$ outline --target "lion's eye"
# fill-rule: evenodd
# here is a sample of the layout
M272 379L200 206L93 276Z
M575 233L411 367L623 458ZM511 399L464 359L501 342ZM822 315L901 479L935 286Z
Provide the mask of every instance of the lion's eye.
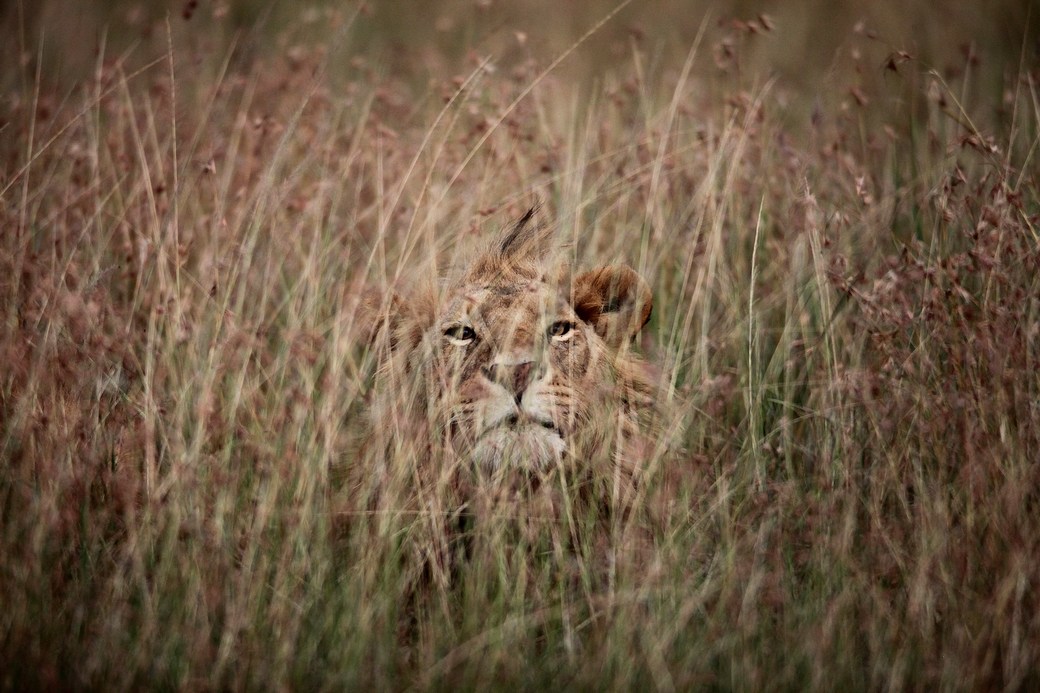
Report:
M554 341L560 342L568 340L573 336L574 323L566 320L555 321L549 328L547 332L549 337Z
M472 327L465 325L455 325L445 330L444 334L450 343L459 346L466 346L473 342L476 338L476 334Z

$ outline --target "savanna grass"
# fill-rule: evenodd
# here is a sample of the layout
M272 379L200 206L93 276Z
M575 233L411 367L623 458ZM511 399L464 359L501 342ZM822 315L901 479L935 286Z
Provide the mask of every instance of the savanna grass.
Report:
M296 25L251 28L231 39L184 17L132 16L150 31L144 45L123 52L101 41L87 80L72 88L48 74L50 44L11 39L2 71L0 233L0 683L5 687L170 688L517 687L788 689L1035 688L1040 682L1040 254L1037 146L1040 118L1034 34L986 64L988 44L922 57L856 25L812 95L795 79L754 70L754 56L776 50L793 15L701 23L680 50L646 44L638 31L592 45L627 15L604 8L582 26L606 20L587 40L564 42L569 59L612 54L579 85L548 57L513 55L530 37L506 32L497 61L419 46L445 74L405 69L362 39L366 10L314 10L299 21L332 28L323 39L297 43ZM484 514L467 520L440 486L418 504L407 472L423 460L405 435L386 460L363 456L376 362L360 307L366 296L441 276L536 201L575 262L626 260L654 285L655 313L638 346L660 375L661 429L675 443L646 452L653 482L629 516L552 497L546 507L489 500ZM358 501L351 479L368 475L385 490Z

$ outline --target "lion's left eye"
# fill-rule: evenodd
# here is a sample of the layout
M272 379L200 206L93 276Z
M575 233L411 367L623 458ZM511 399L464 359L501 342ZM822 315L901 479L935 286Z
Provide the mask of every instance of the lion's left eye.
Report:
M444 334L451 343L457 346L465 346L470 344L476 339L476 334L472 327L465 325L455 325L445 330Z
M548 329L547 334L552 340L557 342L569 340L573 335L574 325L571 321L563 320L554 322Z

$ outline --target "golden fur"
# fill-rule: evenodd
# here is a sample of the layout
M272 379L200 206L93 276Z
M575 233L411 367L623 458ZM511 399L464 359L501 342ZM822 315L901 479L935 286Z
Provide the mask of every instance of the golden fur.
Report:
M372 413L373 437L369 442L390 460L400 452L446 463L454 460L478 472L495 475L516 470L544 472L562 465L577 471L615 472L615 492L627 494L638 476L641 455L647 442L639 420L653 408L654 390L643 363L632 352L629 345L651 314L652 295L646 282L631 269L620 265L606 266L572 276L567 268L552 264L547 252L551 241L549 229L534 222L531 211L476 258L465 273L436 290L417 291L407 299L394 295L379 314L380 336L375 342L380 364Z
M623 552L637 565L650 542L638 540L639 530L617 533L618 520L645 506L649 465L658 460L657 390L645 364L632 352L631 341L651 317L652 295L647 283L628 266L610 265L575 274L552 258L552 231L535 223L530 212L481 252L464 271L436 286L371 302L360 318L375 329L371 350L379 363L369 414L369 434L347 465L340 517L348 524L364 523L359 537L379 535L380 541L360 541L358 565L397 566L403 573L402 628L406 630L432 584L448 589L461 562L506 545L520 567L525 554L548 541L568 555L592 549L597 570L619 565L622 543L640 550ZM575 529L578 518L593 519L593 535ZM640 509L641 525L650 518Z

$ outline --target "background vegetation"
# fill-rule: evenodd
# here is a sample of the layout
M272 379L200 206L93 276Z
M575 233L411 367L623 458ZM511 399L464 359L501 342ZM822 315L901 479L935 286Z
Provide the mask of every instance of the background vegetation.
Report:
M274 688L546 686L751 689L1040 688L1040 264L1038 8L1035 3L670 2L625 4L473 1L344 3L178 2L171 10L142 2L0 2L0 685L4 688ZM681 431L678 450L651 458L665 510L648 529L652 552L603 570L623 531L594 544L532 514L528 534L500 526L416 607L404 554L431 518L386 501L364 518L341 510L340 470L354 466L373 374L356 311L360 295L446 268L537 199L582 264L622 257L653 282L656 311L640 348L672 391L667 425Z

